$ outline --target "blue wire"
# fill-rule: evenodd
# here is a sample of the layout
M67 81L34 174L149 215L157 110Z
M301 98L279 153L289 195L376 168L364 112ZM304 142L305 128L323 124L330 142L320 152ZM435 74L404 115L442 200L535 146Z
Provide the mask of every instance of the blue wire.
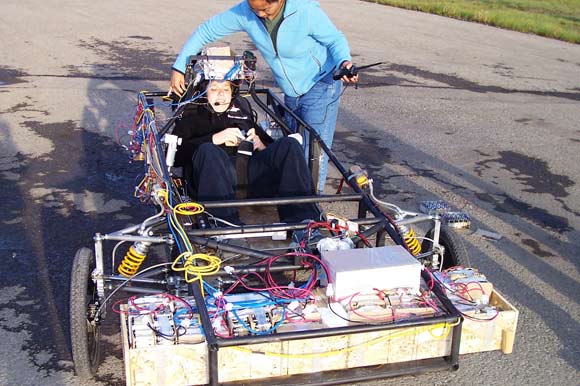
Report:
M236 78L232 77L237 73L240 67L240 63L241 62L237 61L236 62L234 65L228 72L224 77L224 80L228 80L230 81Z
M193 96L190 99L178 102L171 102L170 106L179 106L181 105L190 103L198 99L204 95L205 95L207 90L203 90L202 92Z

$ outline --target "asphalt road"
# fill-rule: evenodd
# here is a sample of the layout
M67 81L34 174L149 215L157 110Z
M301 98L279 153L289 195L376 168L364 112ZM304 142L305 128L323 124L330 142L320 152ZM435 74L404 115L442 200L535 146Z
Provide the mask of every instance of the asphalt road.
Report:
M580 46L514 32L352 0L322 0L322 6L349 39L356 64L386 62L364 74L358 89L348 88L343 95L334 149L343 162L360 164L371 173L380 197L415 211L421 200L440 198L472 214L473 228L463 236L474 266L479 267L521 312L513 355L492 352L462 356L458 373L445 372L366 383L370 385L473 385L578 385L580 362L579 254L580 236ZM123 149L115 141L130 125L137 90L166 89L170 66L183 41L200 21L235 2L222 0L173 3L148 1L75 1L3 0L0 9L0 126L0 192L2 212L0 236L0 385L80 385L72 373L67 319L70 264L76 248L90 245L93 233L111 231L144 218L146 210L131 197L137 166L128 163ZM123 385L123 366L118 337L112 330L106 337L107 355L95 381L84 385ZM252 45L245 35L237 35L227 40L240 51ZM498 233L502 239L492 242L476 234L477 228ZM261 72L261 84L272 85L267 70ZM329 192L338 182L328 180Z

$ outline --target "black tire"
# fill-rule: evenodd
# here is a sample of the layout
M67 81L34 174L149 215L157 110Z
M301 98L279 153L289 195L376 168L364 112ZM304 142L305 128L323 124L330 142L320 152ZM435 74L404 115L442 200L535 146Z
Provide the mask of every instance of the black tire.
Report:
M94 252L87 248L81 248L76 253L74 258L71 276L70 301L70 326L72 354L76 375L84 379L89 379L93 377L99 365L101 356L100 343L100 327L99 322L95 320L95 315L98 305L96 287L91 278L91 274L95 264Z
M467 267L471 266L469 257L463 241L455 231L447 226L442 224L441 227L439 240L439 244L444 247L444 253L442 259L443 262L442 267L443 270L454 266L462 266ZM431 250L433 245L433 244L429 239L433 239L434 227L425 234L426 239L421 243L421 249L423 253Z

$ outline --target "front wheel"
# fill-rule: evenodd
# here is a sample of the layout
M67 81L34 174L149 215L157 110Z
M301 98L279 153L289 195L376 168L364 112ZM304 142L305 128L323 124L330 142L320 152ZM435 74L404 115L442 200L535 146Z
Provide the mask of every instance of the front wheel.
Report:
M444 247L444 252L442 256L440 256L440 266L442 270L456 266L462 266L469 267L471 264L463 241L457 233L447 226L442 224L440 231L439 244ZM426 252L433 249L433 242L434 228L431 228L426 234L424 240L421 245L421 251Z
M99 305L96 286L91 277L91 273L95 266L95 260L93 251L87 248L81 248L76 253L73 262L70 293L70 326L72 354L76 374L83 379L92 378L96 372L100 361L101 352L100 347L100 323L96 313Z

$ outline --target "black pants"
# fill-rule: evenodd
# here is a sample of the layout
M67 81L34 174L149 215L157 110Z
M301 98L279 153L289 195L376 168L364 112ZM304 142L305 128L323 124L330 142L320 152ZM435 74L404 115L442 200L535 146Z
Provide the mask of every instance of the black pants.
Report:
M247 172L248 182L248 196L254 198L289 197L315 195L311 175L304 158L302 148L296 140L292 138L284 137L274 142L262 151L255 152L249 159ZM200 201L212 201L231 200L235 198L236 186L235 156L230 156L221 148L211 143L205 143L198 147L194 153L192 160L193 177L191 182L194 198ZM282 222L299 222L306 219L318 220L319 212L315 204L292 204L278 206L279 217ZM237 208L215 208L209 211L216 216L235 223L240 223Z

